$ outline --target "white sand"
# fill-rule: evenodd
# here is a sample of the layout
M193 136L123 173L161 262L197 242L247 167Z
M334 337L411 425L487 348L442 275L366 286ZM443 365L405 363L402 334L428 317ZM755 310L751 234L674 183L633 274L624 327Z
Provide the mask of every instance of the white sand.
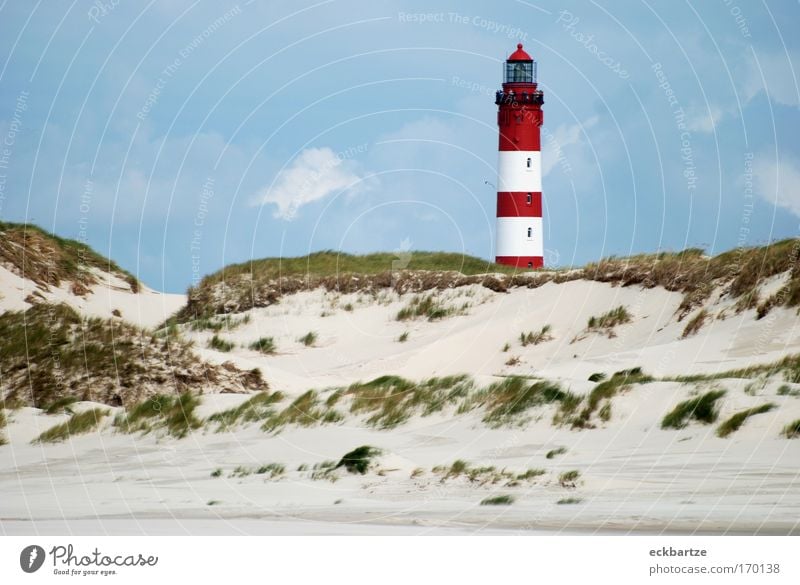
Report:
M209 428L180 441L155 433L143 436L117 434L106 424L102 430L55 445L30 445L39 432L65 419L27 408L9 414L8 445L0 448L0 529L8 532L57 531L65 520L78 531L99 529L127 533L420 533L430 529L465 533L483 529L502 530L790 533L800 532L800 441L781 437L782 426L800 417L800 397L777 396L778 378L746 389L746 381L722 380L721 421L740 409L773 401L777 409L751 418L727 440L715 437L715 426L693 424L681 431L659 429L661 417L695 389L669 381L637 386L613 399L613 417L597 429L577 431L551 425L552 411L542 410L525 426L490 430L480 422L481 412L458 415L451 411L414 420L391 431L374 430L358 419L312 428L288 428L274 437L254 425L221 434ZM410 297L345 295L314 291L283 298L277 306L250 311L251 322L219 335L244 347L261 336L274 336L279 354L265 357L240 346L227 354L205 348L210 332L188 332L205 359L261 368L272 388L291 394L395 373L414 379L468 372L483 385L509 373L549 377L580 394L589 390L588 374L639 366L653 376L714 372L766 362L800 351L800 322L794 310L777 309L757 322L751 310L736 316L729 301L713 296L706 309L725 318L708 322L695 337L679 339L688 319L678 323L674 314L682 296L659 289L617 288L605 284L579 281L497 294L477 286L442 293L452 307L470 303L465 314L434 322L397 322L394 317ZM462 478L442 483L429 469L457 459L521 472L529 468L547 469L539 480L516 487L478 486ZM364 443L384 449L383 474L344 475L337 481L313 480L297 466L339 459L345 452ZM574 343L589 319L621 304L627 306L635 321L617 328L615 339L593 333ZM229 477L235 466L256 467L275 461L286 465L287 475L277 482L261 476ZM201 416L239 404L246 396L204 395ZM522 348L517 340L521 331L536 330L550 323L554 340ZM158 322L167 303L139 304L139 323ZM572 468L582 473L576 489L561 488L557 475ZM479 506L484 497L509 493L517 499L512 506ZM316 347L305 347L297 339L309 331L319 333ZM566 454L549 460L545 453L563 445ZM512 354L522 360L516 367L504 365ZM416 466L427 470L420 478L409 478ZM557 504L565 497L579 498L580 504ZM210 477L216 468L224 470L223 477ZM406 330L408 342L395 341Z

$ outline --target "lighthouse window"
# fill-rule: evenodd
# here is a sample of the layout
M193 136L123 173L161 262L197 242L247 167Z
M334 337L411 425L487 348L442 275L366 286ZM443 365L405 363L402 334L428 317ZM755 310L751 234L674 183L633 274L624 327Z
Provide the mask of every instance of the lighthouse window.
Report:
M532 229L530 226L527 230L527 237L530 238L532 237Z
M532 203L532 195L531 193L527 193L526 201L527 205L531 205Z
M526 165L528 169L531 169L532 167L532 160L529 156L529 158L527 158Z

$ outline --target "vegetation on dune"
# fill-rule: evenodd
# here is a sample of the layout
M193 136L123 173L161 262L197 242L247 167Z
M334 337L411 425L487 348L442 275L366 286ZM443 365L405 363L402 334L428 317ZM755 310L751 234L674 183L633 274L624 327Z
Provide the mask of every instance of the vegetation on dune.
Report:
M725 390L712 390L703 394L680 403L662 419L661 426L662 429L680 429L686 427L691 419L693 419L705 424L711 424L717 420L719 414L715 403L726 394Z
M617 394L634 384L642 384L650 382L653 378L643 373L640 367L633 368L616 372L611 377L599 383L589 392L584 401L584 406L578 414L568 420L573 428L589 428L593 426L592 417L603 402L606 420L610 415L610 400Z
M785 381L792 383L800 383L800 354L792 354L778 360L764 364L760 364L744 368L733 369L713 374L696 374L681 376L664 377L663 380L690 383L723 379L752 379L761 376L767 377L782 375Z
M433 321L445 318L453 314L454 310L445 306L436 300L433 294L415 295L412 299L406 306L397 313L396 320L403 321L419 318L425 318L430 321Z
M208 347L215 350L222 352L230 352L235 346L235 344L224 339L215 334L208 342Z
M440 465L433 468L432 472L440 477L442 482L452 479L464 477L471 483L475 483L481 486L498 484L504 482L505 487L517 487L522 481L532 482L546 473L545 469L531 468L521 472L514 472L504 468L500 470L494 466L472 466L469 462L459 459L448 466Z
M66 440L75 435L88 433L95 429L100 423L103 418L109 414L108 410L97 408L74 414L65 422L49 429L40 434L33 442L36 443L52 443Z
M168 434L177 438L182 438L186 436L192 431L201 427L202 423L194 414L195 409L200 403L199 398L187 392L177 396L161 395L156 395L149 398L117 416L114 421L114 426L123 432L130 433L142 432L146 433L158 428L165 428Z
M782 434L786 437L791 439L800 437L800 418L783 427Z
M588 377L588 381L595 382L600 382L606 379L607 377L606 373L601 372L597 372L592 374Z
M259 392L238 406L230 409L215 413L208 417L208 422L217 425L217 432L227 431L233 429L236 425L241 424L266 420L275 415L275 411L273 405L285 398L281 392Z
M487 497L480 502L480 505L494 505L492 506L501 505L509 505L513 504L514 500L513 496L507 495L501 495L499 496Z
M68 305L37 304L26 311L13 311L0 314L0 352L5 394L4 399L7 403L21 402L56 412L76 400L91 400L117 406L142 400L146 396L163 392L165 388L174 389L176 393L199 389L212 383L216 389L262 389L267 387L257 371L243 372L231 365L215 366L203 363L191 352L191 344L174 337L161 338L118 319L84 318Z
M127 282L132 292L139 292L139 282L133 275L122 269L115 263L97 253L85 244L74 240L62 238L31 224L0 222L0 263L9 267L16 273L42 286L60 286L64 281L76 283L80 286L73 287L73 292L85 294L85 287L98 283L96 276L90 271L94 268L113 274Z
M362 475L366 474L370 467L374 464L374 460L382 454L382 450L374 447L365 445L357 448L344 455L336 465L334 469L343 467L350 473L357 473Z
M416 383L397 376L383 376L365 383L355 383L332 394L329 400L334 403L343 397L351 398L350 409L351 414L368 414L367 424L383 429L393 428L405 422L415 415L428 416L460 401L466 398L475 385L468 375L433 378Z
M530 345L536 345L554 339L550 333L552 327L548 324L543 326L538 332L522 332L520 335L520 342L523 347Z
M7 444L7 440L3 431L7 425L7 419L4 410L0 407L0 446Z
M563 390L559 384L547 381L533 381L517 376L511 376L474 393L462 404L460 411L464 412L480 406L487 410L482 420L493 427L522 423L526 420L524 416L528 410L535 407L553 404L557 406L562 413L572 412L580 402L580 398L568 391Z
M767 403L762 405L744 410L736 413L726 420L718 427L716 432L719 437L724 438L737 431L748 418L752 416L768 412L777 406L772 403Z
M271 355L275 353L277 349L275 342L273 337L262 337L257 340L253 342L249 345L249 349L259 352L266 355Z
M563 472L559 476L559 483L561 487L568 488L573 488L577 487L577 484L581 474L578 470L572 470Z
M344 417L330 405L322 401L318 393L314 390L309 390L297 398L282 410L267 417L262 425L262 430L269 432L278 432L286 425L310 426L340 422Z
M687 323L682 333L682 338L686 338L693 335L699 331L710 316L707 310L703 308L690 320Z
M309 347L314 346L317 340L317 332L310 331L297 340L305 346Z
M586 332L604 332L610 337L614 336L614 328L619 325L625 324L630 322L632 318L625 306L619 306L599 316L593 316L588 319Z
M65 413L69 414L73 414L71 407L74 403L78 402L78 398L74 396L65 396L57 399L43 407L44 412L49 415Z
M555 449L551 450L546 453L546 458L548 459L552 459L559 455L563 454L567 452L567 448L562 446Z

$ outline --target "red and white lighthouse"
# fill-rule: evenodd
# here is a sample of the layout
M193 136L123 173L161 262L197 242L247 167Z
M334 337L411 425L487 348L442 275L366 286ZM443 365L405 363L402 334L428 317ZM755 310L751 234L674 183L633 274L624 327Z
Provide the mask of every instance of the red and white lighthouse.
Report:
M499 147L498 172L496 262L521 268L538 268L543 266L542 180L541 173L540 128L543 122L543 92L537 89L536 63L523 49L523 45L518 43L516 52L511 54L505 64L503 89L495 94L498 107Z

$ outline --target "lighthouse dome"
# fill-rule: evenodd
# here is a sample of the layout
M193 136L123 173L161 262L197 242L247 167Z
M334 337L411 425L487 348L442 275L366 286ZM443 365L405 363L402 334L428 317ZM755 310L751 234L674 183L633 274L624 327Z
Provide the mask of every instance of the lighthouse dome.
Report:
M509 56L508 61L533 61L532 57L525 51L524 52L522 42L517 45L517 50Z

